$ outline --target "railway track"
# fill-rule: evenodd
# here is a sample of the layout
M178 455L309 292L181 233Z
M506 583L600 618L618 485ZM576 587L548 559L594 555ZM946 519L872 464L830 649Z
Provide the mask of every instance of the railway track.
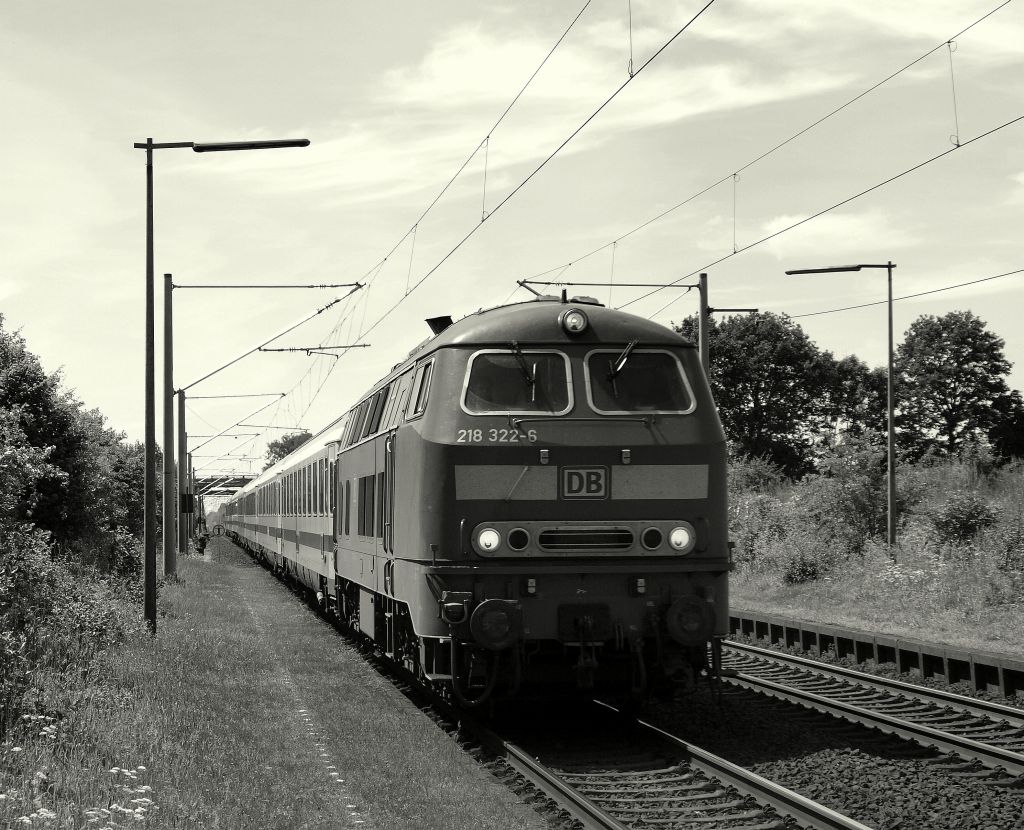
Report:
M730 830L872 830L867 826L652 725L623 715L607 704L592 702L582 716L578 708L564 718L546 716L526 718L534 732L516 743L461 710L359 640L351 638L371 663L432 719L460 739L469 750L477 746L535 788L552 805L589 830L624 830L655 827ZM347 629L314 605L307 592L292 586L317 614L347 637ZM561 730L561 743L552 743L551 732Z
M1024 711L983 700L965 697L941 690L917 686L754 646L730 642L723 652L723 667L735 674L724 679L729 683L831 714L979 762L993 770L1005 772L1019 783L1024 775Z
M555 736L543 725L515 744L486 729L479 739L492 751L502 756L515 771L545 793L585 827L597 830L623 830L636 827L721 828L725 830L782 830L796 826L818 830L867 830L862 824L644 722L632 720L596 703L592 714L571 719L575 726L560 722Z

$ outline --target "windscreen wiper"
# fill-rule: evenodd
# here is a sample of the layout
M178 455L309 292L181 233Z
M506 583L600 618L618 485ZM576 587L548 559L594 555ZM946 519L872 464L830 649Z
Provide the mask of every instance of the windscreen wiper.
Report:
M614 361L609 361L609 372L607 377L609 381L614 381L624 368L631 353L638 344L639 340L635 339L630 341L619 355Z
M533 387L536 382L534 375L527 364L525 357L517 341L511 341L510 345L510 349L515 357L520 368L528 385Z

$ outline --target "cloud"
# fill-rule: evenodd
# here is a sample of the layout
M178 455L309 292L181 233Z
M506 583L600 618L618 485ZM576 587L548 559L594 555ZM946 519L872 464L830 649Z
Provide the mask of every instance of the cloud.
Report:
M292 157L260 158L239 154L218 166L218 174L248 174L257 163L262 172L280 166L288 175L261 178L265 187L303 192L334 189L345 202L387 199L442 187L481 141L551 46L538 36L508 38L465 25L452 30L415 65L395 68L383 75L372 102L345 123L318 132L338 135ZM617 137L698 117L819 94L849 84L851 76L811 68L757 67L741 58L692 58L677 49L632 82L561 154L566 155L594 149ZM488 141L486 159L489 185L493 174L514 171L516 181L557 147L627 79L624 60L625 28L613 55L610 23L593 26L599 37L563 43ZM461 176L482 183L485 151L480 148Z
M900 227L893 217L879 210L871 210L858 213L826 214L780 235L763 245L778 260L804 258L814 259L807 267L840 263L840 258L861 261L876 260L884 262L898 249L919 243L916 234L908 227ZM806 217L793 215L780 215L769 220L762 225L762 237L784 230Z
M1020 205L1024 204L1024 171L1011 176L1012 187L1006 202L1010 205Z

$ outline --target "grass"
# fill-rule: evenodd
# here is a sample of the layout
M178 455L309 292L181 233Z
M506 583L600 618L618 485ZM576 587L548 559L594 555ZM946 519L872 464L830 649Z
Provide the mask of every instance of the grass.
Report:
M227 541L214 539L205 558L181 561L181 582L163 589L158 636L139 635L103 655L85 677L39 677L39 710L65 712L59 720L28 720L0 751L0 826L52 827L263 828L373 827L378 828L522 828L543 826L542 820L481 768L366 663L355 649Z
M885 514L884 489L876 472L873 479L863 471L877 470L877 460L868 450L858 454L836 461L830 475L810 477L802 482L733 487L730 507L737 566L731 581L731 604L738 609L936 642L974 651L990 651L1024 660L1024 465L987 466L976 458L934 460L901 467L900 520L897 545L890 551L880 539Z
M995 652L1024 661L1024 644L1021 633L1024 629L1024 604L996 607L971 613L961 609L938 608L926 602L915 601L908 592L871 593L870 581L847 578L825 579L811 586L766 584L765 580L749 574L741 574L731 582L730 606L737 610L782 616L806 622L812 622L945 644L971 651Z

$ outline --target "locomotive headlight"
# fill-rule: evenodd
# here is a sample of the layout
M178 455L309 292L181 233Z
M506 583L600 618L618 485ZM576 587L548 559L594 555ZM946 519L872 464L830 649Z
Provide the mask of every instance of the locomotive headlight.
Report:
M560 316L560 322L563 328L568 334L573 335L579 334L586 330L589 322L587 316L583 311L574 308L564 311Z
M484 528L478 532L476 542L479 549L483 552L491 552L497 549L501 543L501 537L498 531L492 528Z
M684 522L671 530L668 536L669 544L674 550L680 553L688 553L693 549L696 543L696 534L693 526L688 523Z

